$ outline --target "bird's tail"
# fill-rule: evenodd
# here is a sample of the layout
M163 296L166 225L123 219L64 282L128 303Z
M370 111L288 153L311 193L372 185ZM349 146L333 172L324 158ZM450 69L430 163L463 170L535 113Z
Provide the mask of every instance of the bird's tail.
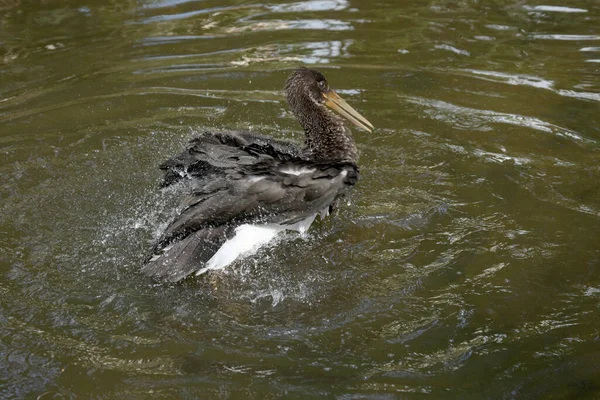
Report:
M177 282L183 279L189 275L203 268L208 260L214 255L227 239L228 230L226 226L221 226L217 227L208 227L197 231L180 241L176 242L163 250L161 254L154 254L145 264L142 268L142 272L161 281L173 282Z

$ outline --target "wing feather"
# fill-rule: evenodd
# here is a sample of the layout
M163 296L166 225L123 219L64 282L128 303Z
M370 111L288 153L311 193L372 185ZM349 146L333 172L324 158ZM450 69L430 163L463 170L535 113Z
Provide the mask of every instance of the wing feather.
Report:
M356 180L357 169L354 164L324 165L312 163L290 142L274 140L265 136L242 132L206 133L190 142L187 150L162 164L160 168L166 171L163 187L178 182L188 182L189 193L182 202L183 210L167 228L154 247L154 254L159 256L144 266L144 272L164 280L176 281L201 268L224 241L227 233L244 223L264 223L293 224L330 207Z

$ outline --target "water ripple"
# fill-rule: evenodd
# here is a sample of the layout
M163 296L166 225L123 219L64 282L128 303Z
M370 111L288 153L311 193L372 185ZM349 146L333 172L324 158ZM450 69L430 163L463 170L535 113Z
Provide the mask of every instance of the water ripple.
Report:
M338 11L346 9L350 6L348 0L311 0L307 1L293 3L277 5L266 5L271 11L280 13L285 12L295 12L318 11Z
M555 83L553 81L534 76L521 74L512 74L493 71L472 70L467 69L463 70L459 70L459 72L466 72L472 74L478 78L494 82L499 82L511 85L518 85L529 86L541 89L549 90L561 96L575 98L583 100L600 101L600 93L586 92L577 91L573 90L559 89L554 88Z
M575 8L571 7L559 6L539 5L535 6L529 6L525 5L527 6L523 6L524 9L532 11L541 11L552 12L575 13L587 13L588 11L587 9Z
M236 10L257 8L254 6L250 5L248 6L239 6L219 7L215 7L173 14L163 14L151 17L149 17L139 21L138 23L147 24L175 21L179 20L192 18L200 15L211 14L218 12L232 11Z
M593 41L600 40L600 35L588 35L566 34L548 34L534 33L529 35L531 38L539 40L551 40L574 41Z
M340 20L328 19L306 19L304 20L278 20L266 21L248 22L241 26L237 26L225 28L223 32L232 33L240 33L247 32L289 30L318 30L341 31L346 31L355 29L350 22Z
M576 132L550 123L534 117L529 117L521 115L504 113L487 110L482 110L459 106L442 101L415 97L402 96L406 101L423 106L423 110L433 119L445 121L457 127L464 129L473 129L483 131L493 130L489 123L500 123L521 126L548 133L552 133L558 136L586 143L596 143L593 139L585 138Z

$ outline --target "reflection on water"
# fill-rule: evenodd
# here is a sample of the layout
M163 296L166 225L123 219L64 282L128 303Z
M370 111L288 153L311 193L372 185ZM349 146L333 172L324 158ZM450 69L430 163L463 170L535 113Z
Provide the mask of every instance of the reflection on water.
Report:
M137 2L74 3L13 1L0 4L0 248L0 398L102 397L113 398L181 397L250 398L281 397L397 398L597 398L600 394L600 325L596 319L600 297L600 193L598 43L600 8L592 0L553 4L339 0L272 2L166 0ZM280 92L288 73L299 64L316 65L340 93L378 128L373 134L354 132L361 152L361 181L336 216L315 225L306 238L287 234L275 245L217 275L170 287L143 278L138 270L152 243L177 210L178 191L158 189L158 165L204 129L248 129L301 141L303 137Z
M311 1L304 1L293 3L267 6L273 12L295 12L318 11L338 11L347 9L349 5L348 1L344 0L315 0Z

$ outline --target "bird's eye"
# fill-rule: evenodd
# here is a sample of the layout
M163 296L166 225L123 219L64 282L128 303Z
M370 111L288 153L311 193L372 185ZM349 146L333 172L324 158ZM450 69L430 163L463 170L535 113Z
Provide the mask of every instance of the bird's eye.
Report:
M318 80L318 84L321 89L326 89L327 85L325 81L323 80L319 81Z

